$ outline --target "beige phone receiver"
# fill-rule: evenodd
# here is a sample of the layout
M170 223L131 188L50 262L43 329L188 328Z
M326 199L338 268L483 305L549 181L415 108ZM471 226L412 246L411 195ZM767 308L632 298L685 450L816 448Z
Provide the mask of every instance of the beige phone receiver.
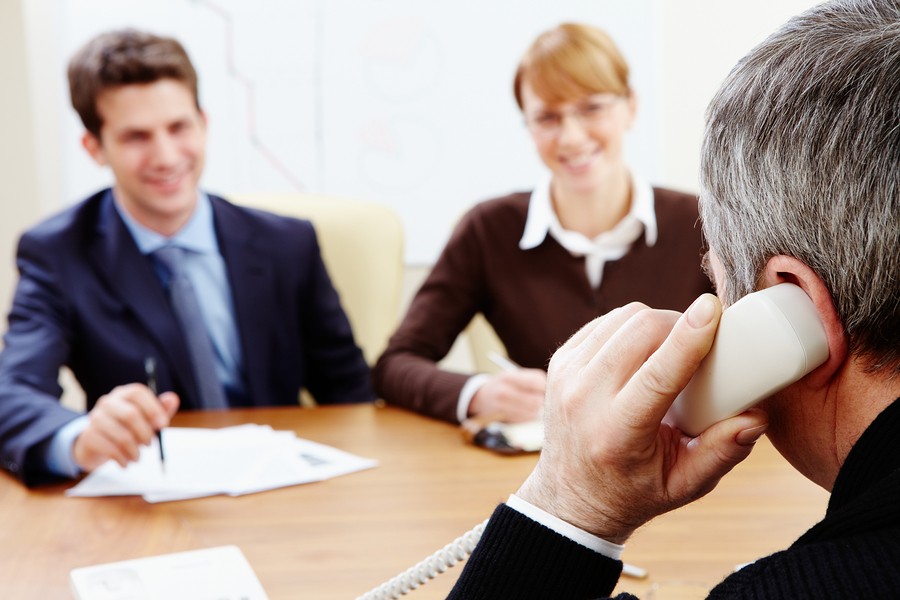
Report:
M714 423L738 414L800 379L827 360L829 353L826 334L813 302L798 286L787 282L746 295L723 312L712 348L686 387L676 399L669 412L677 427L687 434L695 437Z

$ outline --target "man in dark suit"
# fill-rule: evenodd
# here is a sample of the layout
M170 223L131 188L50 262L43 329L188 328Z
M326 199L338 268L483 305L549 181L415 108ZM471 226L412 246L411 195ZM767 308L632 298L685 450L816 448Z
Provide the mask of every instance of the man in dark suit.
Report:
M86 128L82 143L95 162L111 168L115 185L36 226L21 237L16 259L20 274L0 362L0 457L3 467L31 485L52 476L77 476L111 459L126 465L177 410L266 405L297 405L300 388L306 387L320 404L372 401L368 369L324 266L311 224L233 205L199 189L206 144L206 120L198 102L196 74L185 51L177 41L127 29L98 36L81 49L68 65L72 102ZM59 405L58 371L68 365L86 392L88 413L82 416ZM151 361L160 396L145 386Z

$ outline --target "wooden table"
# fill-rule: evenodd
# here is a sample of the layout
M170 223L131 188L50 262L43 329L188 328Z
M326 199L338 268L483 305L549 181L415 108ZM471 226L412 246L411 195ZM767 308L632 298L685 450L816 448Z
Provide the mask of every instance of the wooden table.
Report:
M415 563L485 519L526 477L535 462L535 456L503 457L464 444L456 427L391 408L353 406L312 409L289 408L179 414L175 426L221 427L251 422L292 430L303 437L381 461L377 468L326 481L238 497L215 497L150 505L138 497L85 499L64 497L65 484L29 490L4 473L0 477L0 595L4 600L69 598L68 572L75 567L234 543L243 550L271 599L353 599ZM799 475L763 440L752 455L702 501L651 522L629 542L624 559L650 570L650 577L642 581L623 578L618 589L662 597L663 588L682 580L710 587L737 565L783 547L821 517L828 496ZM421 600L444 597L460 571L458 567L410 595Z

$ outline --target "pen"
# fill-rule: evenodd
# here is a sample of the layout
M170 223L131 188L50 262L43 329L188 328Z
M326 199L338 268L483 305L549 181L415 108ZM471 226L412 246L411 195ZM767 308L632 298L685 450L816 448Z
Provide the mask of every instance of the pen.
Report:
M154 395L158 396L156 372L156 363L154 357L147 357L144 362L146 378L147 378L147 386ZM163 470L165 465L164 458L164 453L162 439L162 433L161 429L157 431L157 435L161 466L162 464Z
M511 372L519 370L521 367L506 357L494 351L490 351L487 356L489 360L505 371Z
M647 578L648 574L647 570L627 563L623 563L623 569L622 573L626 576L638 579L642 579Z

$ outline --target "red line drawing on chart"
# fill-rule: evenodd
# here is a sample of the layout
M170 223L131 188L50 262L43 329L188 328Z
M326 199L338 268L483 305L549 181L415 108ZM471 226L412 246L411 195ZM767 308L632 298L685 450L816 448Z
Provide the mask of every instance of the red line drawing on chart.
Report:
M191 0L196 4L205 6L220 16L225 21L226 49L226 64L229 74L245 88L247 103L247 111L248 135L251 145L283 176L299 191L306 191L307 187L265 144L257 134L256 124L255 85L253 81L237 69L234 54L234 32L233 21L230 13L220 6L207 0Z

